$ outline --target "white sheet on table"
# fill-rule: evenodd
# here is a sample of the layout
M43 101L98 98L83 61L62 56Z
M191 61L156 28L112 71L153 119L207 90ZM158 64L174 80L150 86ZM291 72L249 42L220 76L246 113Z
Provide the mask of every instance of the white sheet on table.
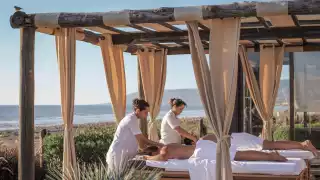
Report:
M257 173L261 174L282 175L296 175L300 174L302 170L306 169L306 165L304 160L299 158L288 158L288 162L277 162L255 161L232 161L232 169L233 173ZM201 159L197 158L191 158L188 160L169 160L165 162L153 161L147 161L147 165L153 167L163 168L169 171L189 171L190 176L191 180L195 179L200 180L215 180L215 171L216 169L214 160Z
M287 158L299 158L307 160L313 159L315 157L312 152L303 150L297 150L299 149L294 150L294 149L292 150L278 150L276 151L280 153L279 154ZM239 151L254 150L256 149L237 149ZM262 150L262 152L273 152L275 151L269 150ZM261 150L256 150L259 151Z
M314 158L315 157L312 152L308 151L300 150L278 150L279 154L287 158L299 158L309 160ZM269 152L271 151L265 150L262 151L265 152Z
M243 132L239 133L232 133L231 135L232 137L231 142L232 146L236 147L238 151L253 150L268 152L270 152L266 150L262 150L262 145L264 140L262 138ZM314 157L313 153L309 151L299 150L278 150L279 153L283 156L289 158L295 158L308 159L313 159Z

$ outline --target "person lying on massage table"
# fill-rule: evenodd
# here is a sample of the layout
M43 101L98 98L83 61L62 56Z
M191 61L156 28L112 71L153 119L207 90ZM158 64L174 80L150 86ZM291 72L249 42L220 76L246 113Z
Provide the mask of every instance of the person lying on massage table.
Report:
M265 140L259 137L246 133L232 133L231 136L231 145L237 147L238 151L240 149L244 149L244 150L248 149L263 150L289 150L296 149L309 151L313 153L316 157L319 155L317 150L309 140L303 141L305 142L287 141L271 141Z
M214 135L206 135L197 142L196 146L190 145L192 146L186 146L179 144L169 144L164 146L160 148L154 147L150 147L145 150L153 154L144 156L144 160L165 161L169 159L189 159L191 156L211 159L215 159L216 143L216 139ZM237 161L275 161L284 162L288 160L276 152L269 153L257 151L237 151L235 147L230 147L230 159Z

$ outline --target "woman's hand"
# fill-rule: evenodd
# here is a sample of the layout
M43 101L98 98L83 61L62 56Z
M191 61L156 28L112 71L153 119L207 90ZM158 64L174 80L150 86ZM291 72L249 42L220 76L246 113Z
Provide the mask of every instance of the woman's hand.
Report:
M198 138L194 136L193 137L191 140L195 143L194 144L198 141Z
M157 146L160 148L161 148L165 145L161 143L160 143L159 142Z

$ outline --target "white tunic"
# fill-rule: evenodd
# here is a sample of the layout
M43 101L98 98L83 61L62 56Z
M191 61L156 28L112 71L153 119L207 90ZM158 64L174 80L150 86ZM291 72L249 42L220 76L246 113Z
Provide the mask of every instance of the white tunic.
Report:
M139 122L137 117L133 112L122 119L119 124L115 133L113 141L109 148L106 159L108 164L109 169L110 168L116 168L119 170L123 169L121 167L127 160L132 158L137 154L138 148L138 144L135 135L142 134L140 129L139 126Z
M173 129L175 128L179 126L180 126L181 121L177 118L175 114L170 110L163 118L161 125L161 138L160 143L162 143L166 145L168 144L175 143L181 144L181 137L179 133L175 130Z

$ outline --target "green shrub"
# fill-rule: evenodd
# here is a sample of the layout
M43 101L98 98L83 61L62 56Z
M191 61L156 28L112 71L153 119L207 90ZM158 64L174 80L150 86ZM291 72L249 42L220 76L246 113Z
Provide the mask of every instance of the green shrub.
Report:
M275 130L273 134L274 140L289 140L289 127L287 126L282 126L284 127L279 127L275 128Z
M105 157L110 145L111 145L113 138L114 134L114 130L111 126L110 128L91 128L85 130L85 131L78 133L80 134L75 137L75 145L77 157L80 162L88 163L99 162L101 161L99 160L105 160Z
M304 128L299 125L300 126L295 126L294 133L294 140L300 142L304 141L307 139L309 139L313 144L316 148L320 149L320 141L316 138L319 137L320 137L320 131L315 128L310 128L312 129L306 128ZM275 141L276 140L289 140L289 127L287 126L281 126L277 127L276 126L273 136ZM317 127L316 124L315 126L311 126L313 127Z
M0 150L0 158L1 156L0 165L0 180L14 180L18 179L18 150L15 148L11 148L1 147ZM36 156L35 159L35 180L43 180L45 176L46 171L45 168L40 167L39 158L39 156Z
M58 160L62 160L63 156L63 135L61 134L53 134L46 136L44 139L43 149L44 153L43 156L46 162L51 162L53 159Z
M113 139L113 135L115 131L115 128L111 126L105 127L92 127L86 128L77 132L75 138L74 136L76 153L77 158L80 163L91 163L100 162L100 160L104 160L106 154ZM63 134L52 134L45 137L44 142L44 158L46 162L52 162L54 159L54 162L62 162L63 156Z

